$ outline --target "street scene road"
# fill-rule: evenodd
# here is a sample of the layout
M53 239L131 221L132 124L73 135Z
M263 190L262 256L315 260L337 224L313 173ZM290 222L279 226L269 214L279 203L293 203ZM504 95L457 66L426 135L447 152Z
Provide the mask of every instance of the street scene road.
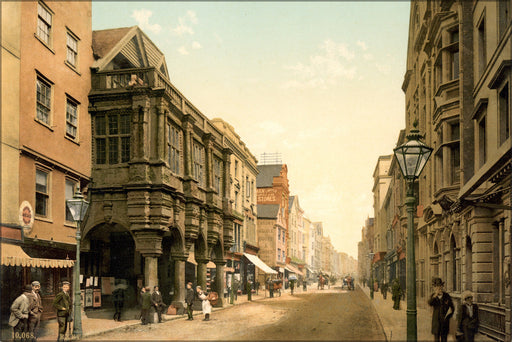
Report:
M304 292L292 296L287 293L280 297L262 299L255 302L251 302L214 312L208 322L202 321L202 316L196 316L192 322L183 319L145 326L132 326L89 338L93 340L191 340L195 339L206 340L342 340L351 341L356 340L379 341L385 340L385 336L378 316L368 297L359 289L355 291L348 291L332 288L321 291Z

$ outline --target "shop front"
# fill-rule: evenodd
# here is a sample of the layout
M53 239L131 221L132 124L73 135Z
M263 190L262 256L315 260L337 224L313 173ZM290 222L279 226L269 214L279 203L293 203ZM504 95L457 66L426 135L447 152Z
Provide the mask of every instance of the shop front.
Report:
M48 320L56 317L56 313L52 304L56 294L60 291L59 289L61 282L65 280L71 281L74 263L74 260L64 259L51 259L30 257L23 249L20 245L2 242L1 245L1 267L2 281L0 282L1 302L1 313L3 318L8 318L10 314L10 306L15 299L22 293L22 289L24 285L36 280L41 283L41 295L43 306L42 320Z

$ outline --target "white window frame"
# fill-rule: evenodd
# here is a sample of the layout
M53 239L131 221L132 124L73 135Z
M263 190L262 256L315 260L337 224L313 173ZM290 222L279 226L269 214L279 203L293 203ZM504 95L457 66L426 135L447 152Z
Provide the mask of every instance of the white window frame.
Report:
M37 73L36 84L36 120L48 126L51 126L52 114L52 92L53 84L43 77ZM44 93L38 89L44 89L48 89Z
M78 131L79 123L78 125L79 117L79 103L70 97L68 95L66 98L66 110L65 108L66 114L66 137L67 137L73 140L78 140ZM69 111L70 106L72 109L74 105L74 116L73 113ZM74 133L70 132L70 128L72 132L74 129Z
M36 35L40 41L47 45L47 46L51 46L52 40L52 19L53 13L42 1L38 2L38 7L37 11L38 15L37 18Z
M65 199L64 203L65 209L65 221L68 223L74 223L74 219L73 218L71 214L67 205L67 200L72 199L74 195L75 190L78 184L78 181L74 179L69 178L65 178ZM69 184L73 184L72 191L70 195L68 192L68 186ZM71 215L69 218L67 215Z
M75 68L78 66L78 50L79 38L70 31L68 29L66 36L66 60L67 64L68 64Z
M35 216L42 218L50 218L50 207L51 209L50 200L50 195L51 191L50 187L51 183L51 174L49 170L38 167L36 167L35 178L35 194L34 192L35 200ZM38 205L38 194L40 194L44 197L45 205L45 213L37 213ZM45 174L45 180L46 184L44 184L45 187L44 191L40 191L43 189L38 189L38 172ZM40 183L39 183L39 185L44 185Z

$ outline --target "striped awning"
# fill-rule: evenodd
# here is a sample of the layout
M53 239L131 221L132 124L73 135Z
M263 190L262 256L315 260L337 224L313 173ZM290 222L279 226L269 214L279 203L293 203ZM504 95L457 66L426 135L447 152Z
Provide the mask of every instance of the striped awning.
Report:
M5 243L1 243L1 265L6 266L38 267L45 268L69 268L74 266L74 260L64 259L52 259L36 258L32 258L26 254L20 246Z
M290 264L287 264L285 267L289 272L294 273L298 275L303 276L303 274L299 269L294 266Z

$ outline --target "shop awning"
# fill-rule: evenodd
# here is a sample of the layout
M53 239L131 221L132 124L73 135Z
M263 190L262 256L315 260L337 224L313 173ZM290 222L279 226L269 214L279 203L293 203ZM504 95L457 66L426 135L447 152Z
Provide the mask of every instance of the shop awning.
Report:
M207 263L207 268L216 268L216 264L214 262L210 261Z
M290 264L288 264L285 266L285 270L286 269L290 272L294 273L298 275L303 276L303 274L299 269L294 266Z
M54 259L32 258L26 254L20 246L6 243L1 243L1 265L6 266L38 267L45 268L69 268L74 266L74 260L62 259Z
M258 256L250 254L244 253L244 256L248 259L256 266L265 273L268 274L277 274L278 272L274 270L265 264Z

